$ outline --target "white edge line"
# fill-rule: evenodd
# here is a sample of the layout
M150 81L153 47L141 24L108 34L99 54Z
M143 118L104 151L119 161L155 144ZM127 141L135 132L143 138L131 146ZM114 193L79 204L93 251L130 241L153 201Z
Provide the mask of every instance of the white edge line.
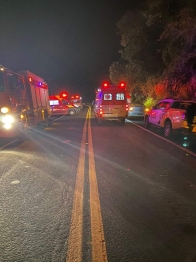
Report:
M168 140L165 138L156 134L149 130L131 121L126 119L126 122L129 122L140 128L153 135L167 142L180 149L196 157L196 154L189 150L179 145L178 145L175 143L169 140Z
M1 147L0 146L0 150L1 150L14 143L18 141L20 139L16 139L8 143Z
M50 122L49 123L49 124L54 122L65 116L66 115L61 115L63 116L59 117L56 119Z

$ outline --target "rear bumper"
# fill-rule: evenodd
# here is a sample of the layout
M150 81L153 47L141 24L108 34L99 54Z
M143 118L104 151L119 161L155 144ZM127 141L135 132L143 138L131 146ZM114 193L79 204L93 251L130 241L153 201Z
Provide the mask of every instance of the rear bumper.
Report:
M128 116L124 115L126 116L108 116L101 115L97 116L101 119L106 120L111 120L112 121L113 120L117 120L124 119Z
M52 111L51 116L62 115L68 115L69 113L68 109L67 111Z
M128 117L131 118L139 118L140 116L140 118L145 116L145 114L140 114L128 113Z

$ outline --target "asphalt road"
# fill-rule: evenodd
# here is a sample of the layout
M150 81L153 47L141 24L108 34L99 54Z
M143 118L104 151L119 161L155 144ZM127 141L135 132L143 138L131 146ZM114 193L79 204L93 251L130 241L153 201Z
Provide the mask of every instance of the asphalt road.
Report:
M18 262L27 261L49 262L60 261L82 261L87 262L94 261L125 262L137 261L192 262L196 261L196 156L194 152L195 145L194 141L188 147L194 154L174 144L181 141L167 141L159 137L159 131L148 132L142 128L142 123L126 122L123 127L114 122L107 122L99 126L86 107L79 115L61 117L44 130L41 126L29 132L28 137L2 148L8 142L0 140L1 145L0 160L0 261Z

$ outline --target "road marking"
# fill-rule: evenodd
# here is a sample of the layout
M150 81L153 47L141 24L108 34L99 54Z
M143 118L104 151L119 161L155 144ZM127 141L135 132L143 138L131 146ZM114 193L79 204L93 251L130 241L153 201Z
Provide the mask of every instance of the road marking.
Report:
M50 124L64 117L64 115L60 117L59 117L54 120L49 122L49 124Z
M75 187L73 204L71 221L70 232L68 242L68 248L67 253L66 262L81 262L82 260L82 243L83 221L83 201L84 181L84 177L85 155L85 147L87 127L88 115L89 115L87 111L87 113L85 123L84 125L82 138L78 165L76 181Z
M0 150L2 150L11 145L20 140L18 139L16 139L8 143L1 147L0 146Z
M196 154L189 150L179 145L178 145L171 141L163 137L158 135L159 134L156 134L149 130L129 120L126 120L126 121L131 123L140 128L153 135L171 144L184 151L191 155L195 156L196 158Z
M89 174L90 196L90 208L91 224L92 246L92 261L95 262L107 262L107 256L105 240L102 220L100 203L98 189L96 174L93 146L92 139L91 125L90 121L91 113L91 109L89 106L89 112L88 133L88 142L89 164Z

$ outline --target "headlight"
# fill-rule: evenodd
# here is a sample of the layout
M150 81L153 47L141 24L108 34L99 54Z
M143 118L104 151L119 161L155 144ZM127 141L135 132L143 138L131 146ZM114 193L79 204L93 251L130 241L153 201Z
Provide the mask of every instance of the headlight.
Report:
M145 112L149 112L149 108L147 108L146 107Z
M3 116L1 121L5 124L11 124L15 121L14 120L13 116L9 115L5 115L7 116Z
M9 123L6 123L6 125L5 123L3 127L8 130L9 129L13 126Z
M6 107L2 107L4 108L1 108L1 112L4 113L6 113L10 110Z
M129 111L132 111L133 109L133 107L131 107L130 106Z

